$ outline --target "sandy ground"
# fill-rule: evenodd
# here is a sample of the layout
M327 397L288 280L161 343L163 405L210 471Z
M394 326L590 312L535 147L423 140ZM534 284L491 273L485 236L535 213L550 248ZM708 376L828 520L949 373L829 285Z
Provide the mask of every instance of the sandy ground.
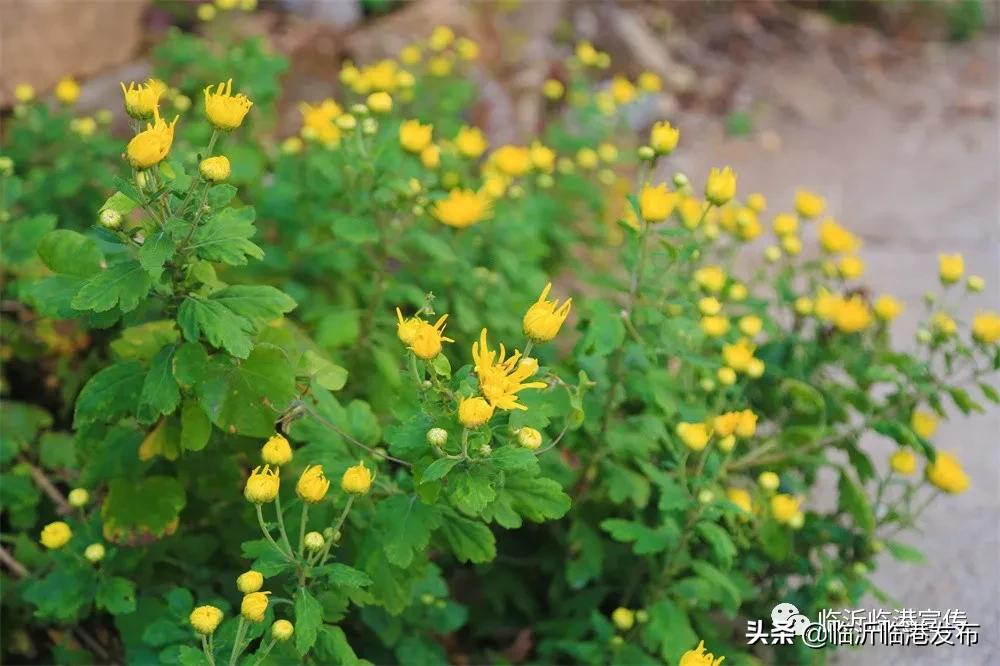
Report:
M872 86L844 75L828 55L821 53L751 67L747 84L764 109L761 129L780 128L781 148L764 149L760 141L717 138L707 149L703 143L678 154L679 167L691 174L703 174L708 166L732 164L740 176L741 192L758 190L768 195L770 211L788 210L797 184L825 193L833 214L865 239L862 255L868 265L866 280L877 290L893 293L910 306L893 331L900 345L911 347L924 291L937 288L937 254L944 251L964 253L968 272L985 276L988 290L959 306L967 323L977 308L1000 308L1000 136L998 132L998 42L989 37L967 48L951 50L933 48L927 57L885 73L885 79ZM1000 430L1000 408L988 405L986 414L966 417L957 411L934 438L940 449L956 451L973 481L969 492L934 503L925 516L923 533L906 535L905 541L922 549L928 560L922 565L903 565L886 558L875 575L875 582L905 608L966 611L970 621L983 625L978 647L863 648L838 654L837 662L850 665L933 664L1000 664ZM686 118L681 126L687 137L700 137L719 123L717 119ZM866 445L877 460L885 460L893 445L874 436ZM872 598L866 608L883 607Z

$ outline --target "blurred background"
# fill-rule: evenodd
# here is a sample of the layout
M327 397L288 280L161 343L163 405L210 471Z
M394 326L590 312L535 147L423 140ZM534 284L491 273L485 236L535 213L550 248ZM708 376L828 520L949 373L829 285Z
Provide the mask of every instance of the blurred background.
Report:
M904 346L913 338L922 294L936 283L938 252L962 252L969 272L987 278L987 307L1000 307L1000 49L997 0L935 0L779 2L769 0L657 2L555 0L475 2L452 0L284 0L266 3L249 0L1 0L0 5L0 108L11 107L15 85L28 82L43 97L67 74L81 82L80 113L118 106L120 81L141 80L150 72L149 54L175 31L260 36L289 62L282 76L274 134L277 140L299 130L298 102L334 95L342 61L372 62L446 23L482 46L473 82L480 92L473 119L498 144L534 134L544 119L541 82L559 74L560 60L583 38L613 56L605 77L650 70L662 76L665 89L629 117L637 132L665 117L684 132L669 169L699 174L711 166L731 164L739 174L740 192L763 191L773 212L789 208L796 186L823 193L834 215L864 239L869 283L901 298L910 306L893 332ZM1000 412L994 411L944 423L936 438L939 449L957 451L973 478L971 491L931 507L916 545L928 555L922 569L888 561L875 578L899 608L962 609L983 627L980 648L968 653L952 647L866 650L838 655L840 663L990 664L1000 658L1000 492ZM887 456L875 441L868 443L878 460ZM125 117L115 112L124 134ZM873 599L868 608L888 606Z

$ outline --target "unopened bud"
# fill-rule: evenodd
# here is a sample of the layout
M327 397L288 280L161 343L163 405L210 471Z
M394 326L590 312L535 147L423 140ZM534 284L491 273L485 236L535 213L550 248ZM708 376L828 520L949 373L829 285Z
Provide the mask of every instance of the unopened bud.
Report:
M362 130L363 134L367 136L371 136L377 133L378 129L378 122L373 118L365 118L362 122Z
M321 549L325 546L325 540L322 534L316 531L311 531L306 534L304 538L304 545L307 550L313 551L317 551Z
M916 333L916 337L917 341L921 343L926 344L931 342L933 338L932 334L928 329L920 328Z
M673 174L672 181L676 189L684 188L690 185L689 178L682 172L677 172Z
M766 260L770 263L774 263L781 259L781 249L776 246L770 246L766 248L764 255Z
M736 439L734 435L729 435L724 437L718 441L718 448L724 453L728 453L732 451L736 443Z
M88 545L84 552L84 556L87 561L95 564L103 560L106 554L106 550L102 543L95 543Z
M335 123L341 130L353 130L357 125L357 121L354 115L344 114L336 118Z
M698 501L702 504L710 504L714 499L714 493L708 489L704 489L699 492L698 497Z
M90 499L89 492L83 488L76 488L71 490L67 498L70 505L76 508L81 508L87 505Z
M716 386L715 381L707 377L700 380L699 384L703 391L710 392L714 390Z
M351 114L358 116L366 116L369 112L369 108L365 104L358 103L351 105L350 110Z
M448 437L448 432L442 428L435 427L428 430L426 434L426 441L431 445L439 447L443 446L447 443Z
M985 280L981 276L973 275L968 278L967 283L967 287L968 291L975 293L983 291L985 284Z
M479 449L479 453L484 457L490 456L492 452L492 447L487 444L483 444Z
M14 162L10 157L4 156L0 156L0 175L7 176L11 175L13 172Z
M645 145L638 148L637 154L640 159L647 160L652 160L655 156L655 150L650 146Z

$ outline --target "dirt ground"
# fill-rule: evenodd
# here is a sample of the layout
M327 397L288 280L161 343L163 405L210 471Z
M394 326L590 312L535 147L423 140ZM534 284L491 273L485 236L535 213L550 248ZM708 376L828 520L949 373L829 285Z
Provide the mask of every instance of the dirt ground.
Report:
M929 47L917 58L888 70L875 82L846 73L826 51L803 54L798 58L750 65L743 86L761 108L753 139L726 139L722 134L718 117L694 114L679 121L688 137L717 134L709 143L685 144L675 166L694 175L711 166L732 164L739 174L739 190L766 193L770 211L788 210L797 184L825 193L832 213L863 238L869 284L903 299L909 307L893 329L900 345L912 346L924 291L937 287L937 253L963 252L968 272L986 277L987 291L958 308L967 322L978 308L1000 308L1000 131L998 127L998 42L994 36L960 48ZM1000 409L989 405L985 414L966 417L958 413L940 428L934 440L939 448L956 452L972 479L971 490L957 497L944 497L932 504L922 524L924 532L901 539L926 553L923 565L898 564L886 557L874 580L904 608L967 611L969 621L983 625L978 647L863 648L838 654L837 662L850 665L933 664L987 665L1000 661L1000 494ZM874 437L866 444L876 460L884 460L893 446ZM886 606L870 598L867 609ZM768 128L780 129L780 135L768 134Z

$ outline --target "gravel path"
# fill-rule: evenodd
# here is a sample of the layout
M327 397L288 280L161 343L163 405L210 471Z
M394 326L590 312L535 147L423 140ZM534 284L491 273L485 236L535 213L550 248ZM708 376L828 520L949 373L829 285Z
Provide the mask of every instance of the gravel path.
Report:
M998 42L993 38L955 50L933 48L916 62L898 66L871 85L871 79L848 78L825 53L751 66L745 84L764 109L755 115L755 130L780 129L780 137L734 140L719 136L717 119L682 118L684 150L678 156L678 166L694 176L714 165L732 164L738 171L740 192L759 190L768 196L770 213L789 208L795 186L805 185L826 194L832 213L863 238L868 283L903 299L909 307L893 329L899 344L911 347L924 291L937 288L937 253L947 251L964 253L968 272L985 276L988 290L959 307L967 323L977 308L1000 309L1000 139L998 132ZM945 610L958 607L983 626L978 647L862 648L837 654L838 663L854 665L929 664L984 665L1000 662L1000 409L987 403L987 413L968 418L956 412L933 439L940 449L956 451L973 482L966 494L937 501L926 513L923 534L909 533L904 540L926 553L922 566L883 560L874 581L904 608ZM884 460L894 446L875 437L866 444L876 460ZM883 606L873 598L864 603L868 609ZM717 138L706 144L702 137L714 130Z

